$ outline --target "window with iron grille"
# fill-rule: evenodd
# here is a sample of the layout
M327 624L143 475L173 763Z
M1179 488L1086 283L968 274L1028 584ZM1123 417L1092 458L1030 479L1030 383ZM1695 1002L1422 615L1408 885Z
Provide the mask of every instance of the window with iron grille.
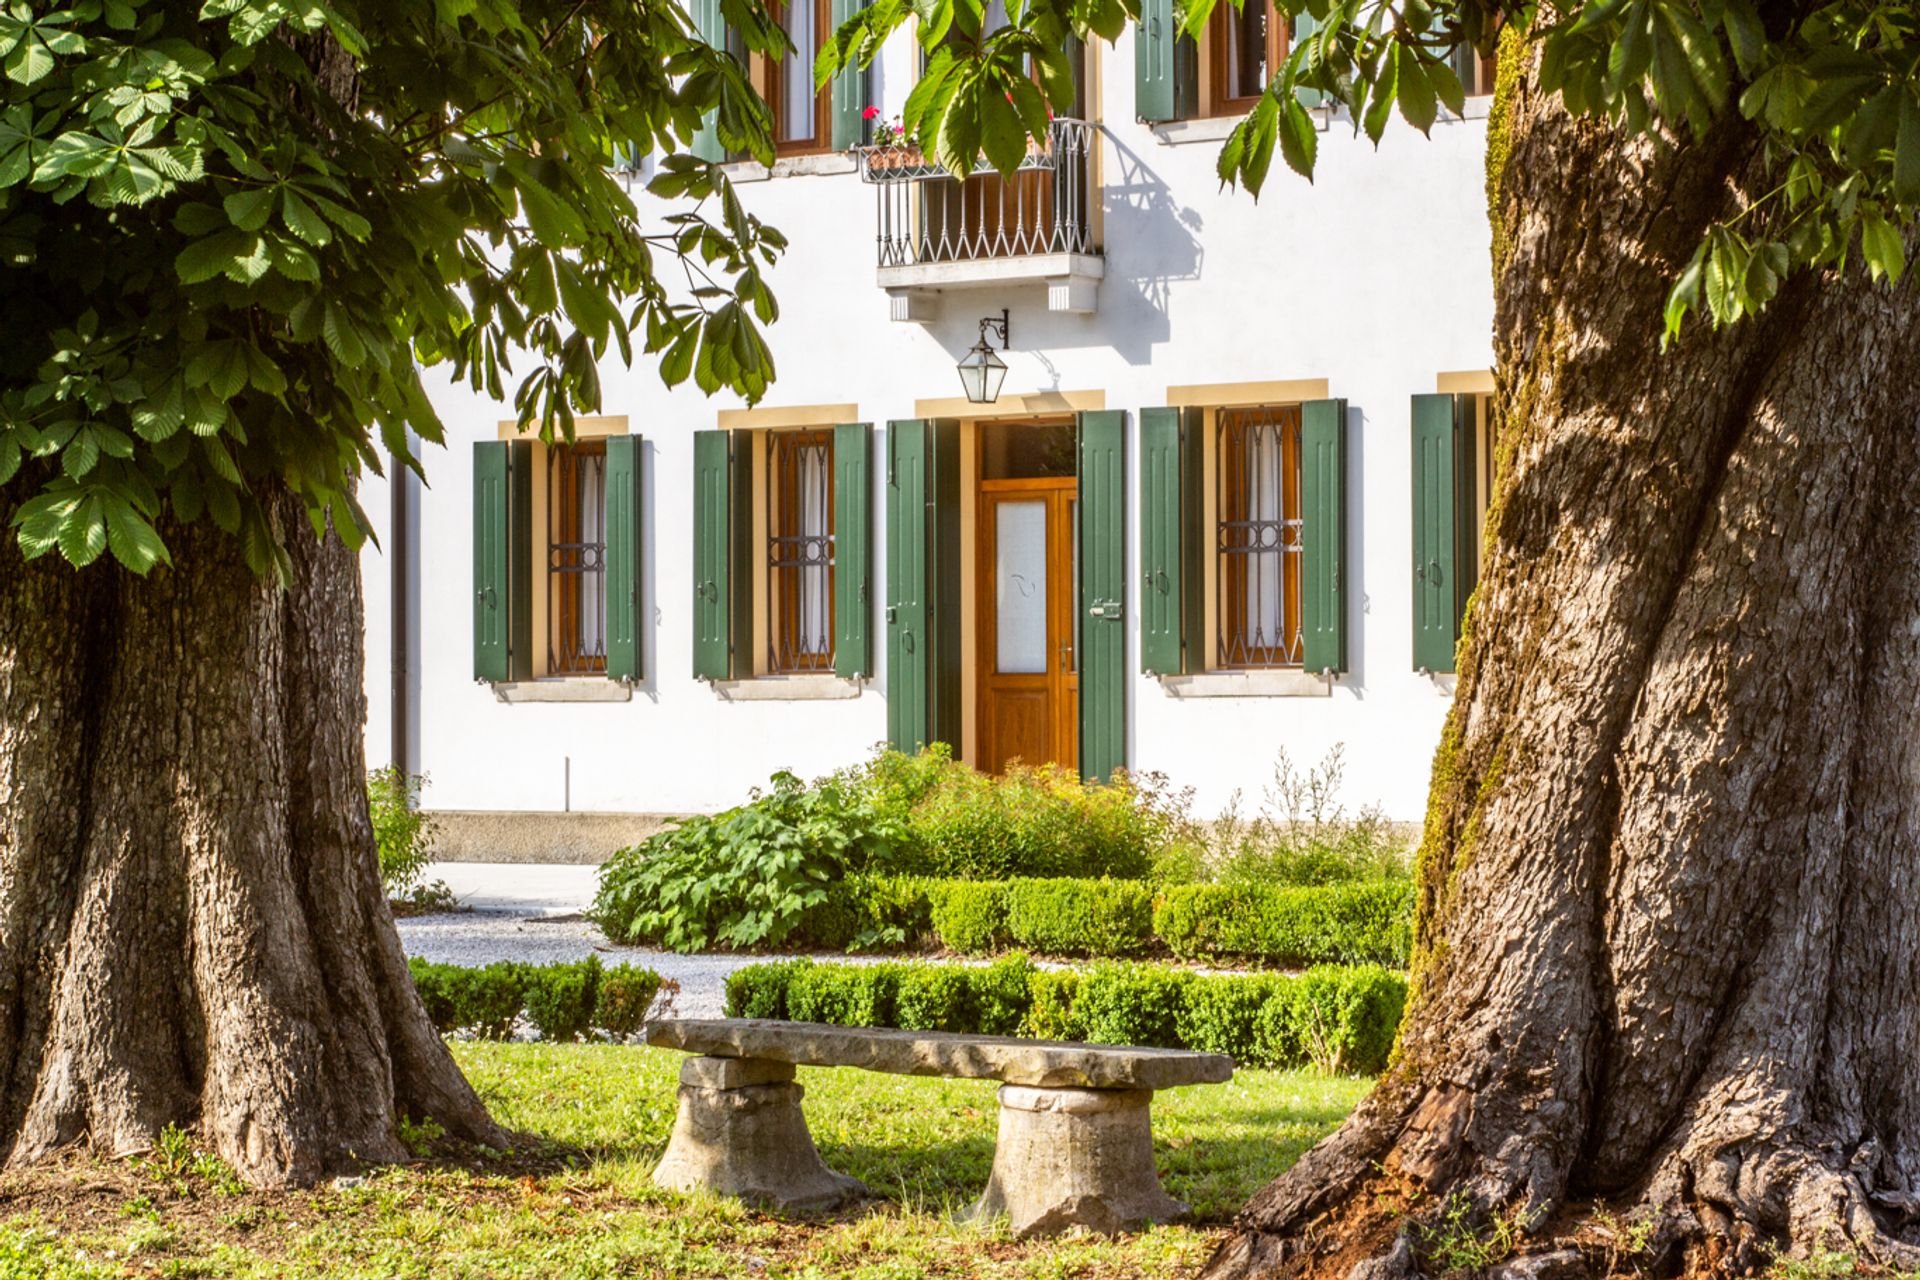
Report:
M829 431L779 431L767 433L768 671L778 674L833 670L834 664L834 561L833 436Z
M1216 432L1217 563L1216 568L1216 666L1223 668L1297 667L1303 661L1303 527L1299 407L1293 405L1219 409Z
M570 445L556 445L550 450L548 469L548 566L549 674L558 676L600 674L606 671L606 607L605 584L606 532L606 454L604 441L580 441Z

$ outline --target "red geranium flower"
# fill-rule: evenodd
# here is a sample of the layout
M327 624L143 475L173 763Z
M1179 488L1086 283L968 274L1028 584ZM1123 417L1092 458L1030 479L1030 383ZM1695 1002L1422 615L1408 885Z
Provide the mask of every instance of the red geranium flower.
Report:
M870 121L876 118L880 115L880 110L877 106L869 105L863 110L863 119Z

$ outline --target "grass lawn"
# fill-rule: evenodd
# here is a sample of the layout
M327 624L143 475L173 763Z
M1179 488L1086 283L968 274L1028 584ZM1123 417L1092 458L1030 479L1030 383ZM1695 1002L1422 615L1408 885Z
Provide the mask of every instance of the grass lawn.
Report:
M1230 1213L1351 1110L1369 1082L1302 1072L1242 1071L1232 1083L1162 1092L1153 1107L1156 1146L1166 1187L1193 1207L1200 1223L1112 1241L1090 1237L1024 1244L947 1219L980 1193L990 1166L997 1117L993 1083L897 1077L850 1070L801 1069L809 1122L825 1160L890 1198L860 1212L820 1221L780 1219L711 1197L684 1197L652 1189L647 1176L669 1133L680 1053L619 1046L458 1044L455 1053L501 1123L524 1136L522 1145L503 1159L482 1160L441 1153L416 1165L374 1171L362 1183L299 1193L248 1193L219 1165L177 1143L141 1160L110 1164L76 1156L61 1165L0 1175L0 1279L91 1280L123 1276L326 1277L804 1277L906 1280L921 1277L1117 1280L1187 1274L1206 1255Z

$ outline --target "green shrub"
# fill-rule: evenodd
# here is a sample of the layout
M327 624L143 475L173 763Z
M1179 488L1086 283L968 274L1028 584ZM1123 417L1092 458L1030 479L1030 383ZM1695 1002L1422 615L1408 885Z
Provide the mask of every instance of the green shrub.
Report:
M950 1032L975 1032L980 1024L972 971L961 967L937 965L912 965L901 968L896 991L896 1017L890 1025L915 1030Z
M1017 1034L1038 1039L1065 1041L1077 1041L1085 1038L1083 1025L1077 1014L1076 999L1079 987L1079 974L1064 970L1035 970L1031 976L1029 986L1029 1007Z
M1317 765L1300 771L1284 751L1279 753L1262 807L1250 817L1242 816L1238 794L1212 823L1181 822L1179 832L1156 857L1155 878L1162 883L1199 882L1311 885L1406 879L1411 873L1409 842L1396 833L1379 808L1370 806L1350 815L1341 802L1344 749L1336 744Z
M1257 1035L1258 1055L1277 1065L1309 1062L1325 1071L1373 1073L1383 1069L1390 1055L1408 995L1405 975L1379 966L1320 966L1288 981L1284 999L1270 1000L1262 1011Z
M1257 884L1176 886L1165 890L1153 913L1153 930L1175 955L1189 959L1243 957L1287 966L1319 962L1404 964L1409 950L1413 892L1410 881L1389 881L1316 887L1295 887Z
M1009 882L1006 889L1007 932L1016 944L1050 955L1079 954L1106 957L1133 956L1148 947L1152 937L1152 888L1138 881L1068 879L1026 879Z
M779 943L832 898L832 887L862 869L870 856L888 847L888 831L860 788L841 775L809 785L783 771L747 804L711 817L695 817L615 855L602 867L592 915L611 938L625 942L657 942L676 951L697 951L717 945L740 948Z
M574 1041L586 1038L593 1028L602 970L598 957L589 957L579 962L531 966L525 969L524 1006L527 1017L544 1039L551 1041Z
M1106 1043L1189 1048L1226 1054L1247 1067L1292 1067L1311 1064L1331 1072L1376 1073L1387 1064L1407 996L1405 975L1377 966L1321 966L1300 975L1201 975L1155 965L1128 963L1098 965L1083 973L1035 969L1024 955L1014 954L988 966L928 964L856 966L796 961L747 966L728 978L728 1016L788 1017L798 1020Z
M726 1012L729 1017L788 1020L787 989L795 970L812 962L804 960L747 965L729 974L726 981Z
M1195 977L1188 972L1151 965L1103 964L1083 973L1074 1002L1074 1013L1084 1039L1093 1043L1180 1047L1179 1016Z
M449 988L457 1027L469 1030L481 1039L504 1040L511 1037L524 1006L529 977L527 966L503 961L480 967L449 966Z
M895 964L849 965L800 963L791 971L786 990L787 1018L797 1021L854 1026L888 1027L896 1024L896 995L903 967Z
M451 1034L460 1027L458 1000L455 988L457 966L434 963L415 957L408 960L409 967L415 986L431 1023L441 1035Z
M1087 784L1072 770L1053 765L1037 768L1015 765L998 779L955 764L905 816L906 838L898 852L899 869L949 878L998 880L1017 876L1142 878L1151 871L1154 851L1175 827L1175 818L1159 792L1120 774L1110 784Z
M599 975L598 992L593 1015L593 1024L613 1038L624 1040L638 1033L645 1023L646 1015L663 985L659 974L644 968L621 965L603 969Z
M383 889L389 898L402 897L419 887L425 868L432 862L436 827L434 819L419 808L420 794L428 779L390 766L369 772L367 779L369 814L375 840Z
M932 931L947 949L963 954L987 954L999 950L1007 941L1007 887L1003 882L943 880L925 882Z

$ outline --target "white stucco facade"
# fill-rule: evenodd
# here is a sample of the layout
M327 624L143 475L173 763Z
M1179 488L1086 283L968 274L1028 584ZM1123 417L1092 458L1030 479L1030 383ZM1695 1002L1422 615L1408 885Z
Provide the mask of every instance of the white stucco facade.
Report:
M875 522L884 522L885 423L914 415L917 401L958 395L954 364L975 340L979 316L1011 312L1006 393L1100 393L1107 408L1127 410L1131 502L1139 408L1166 405L1172 387L1319 379L1348 403L1348 662L1326 696L1188 697L1140 671L1137 600L1128 599L1127 759L1133 769L1164 773L1211 813L1237 791L1257 800L1281 748L1302 765L1344 745L1346 799L1417 819L1452 679L1415 671L1412 650L1409 398L1435 389L1440 376L1489 367L1491 306L1483 174L1484 120L1444 120L1425 139L1396 122L1378 150L1337 117L1322 134L1314 182L1276 170L1260 200L1221 187L1213 173L1223 128L1155 129L1134 120L1131 36L1096 52L1104 279L1093 314L1051 312L1041 283L945 295L937 320L896 322L875 279L875 190L850 171L741 183L748 207L787 235L792 247L770 275L783 314L768 334L779 372L765 406L852 405L875 429ZM430 486L412 494L406 765L431 776L427 803L441 809L691 812L733 805L777 768L812 775L860 760L886 737L885 538L874 536L874 675L855 695L815 700L730 700L692 676L692 438L738 400L664 388L651 364L604 367L605 410L643 436L641 588L645 674L625 701L509 702L472 677L472 441L491 440L512 409L427 375L450 439L424 456ZM366 551L368 759L389 761L393 711L390 494L377 478L362 493L386 549ZM893 116L908 91L913 50L899 40L873 76L873 97ZM1129 513L1129 566L1137 566L1139 520Z

